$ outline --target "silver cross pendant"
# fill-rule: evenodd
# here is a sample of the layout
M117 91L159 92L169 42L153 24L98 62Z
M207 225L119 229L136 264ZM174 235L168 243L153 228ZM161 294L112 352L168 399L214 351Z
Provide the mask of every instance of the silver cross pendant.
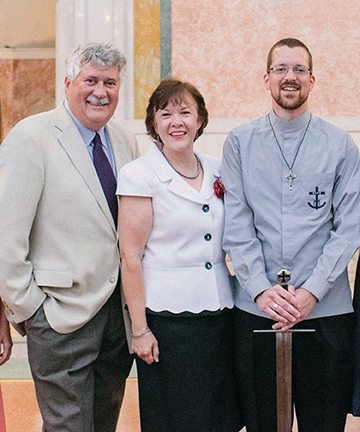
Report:
M292 190L292 182L296 177L295 173L294 175L291 169L288 174L285 178L289 180L289 189Z

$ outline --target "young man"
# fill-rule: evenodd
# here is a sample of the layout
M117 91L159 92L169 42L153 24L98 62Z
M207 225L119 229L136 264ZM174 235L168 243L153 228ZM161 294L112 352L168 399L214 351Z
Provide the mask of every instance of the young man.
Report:
M354 318L346 266L359 245L360 199L360 166L358 150L349 134L314 116L308 111L308 97L315 84L311 53L301 41L294 39L285 39L276 43L269 52L264 82L272 97L272 110L267 115L235 129L229 135L224 146L222 177L226 189L224 247L232 260L237 281L236 342L236 358L239 382L248 432L273 432L277 430L276 401L276 356L274 335L253 333L253 329L288 329L292 327L315 329L316 333L294 334L293 339L293 397L300 430L304 432L339 432L344 430L347 412L350 408L352 391ZM287 291L277 284L276 273L285 268L291 272L291 285Z

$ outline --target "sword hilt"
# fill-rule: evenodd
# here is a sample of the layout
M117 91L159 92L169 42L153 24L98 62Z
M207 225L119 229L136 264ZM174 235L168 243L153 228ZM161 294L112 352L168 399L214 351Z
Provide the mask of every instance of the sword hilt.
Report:
M288 282L290 281L291 277L291 275L289 271L285 269L281 269L277 274L277 280L282 287L283 288L286 290L288 290Z

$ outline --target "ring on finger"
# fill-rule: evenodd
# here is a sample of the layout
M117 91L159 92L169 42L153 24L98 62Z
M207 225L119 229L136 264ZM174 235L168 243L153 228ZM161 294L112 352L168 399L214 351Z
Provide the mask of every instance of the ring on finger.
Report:
M273 304L273 308L275 311L278 306L278 304L276 303Z

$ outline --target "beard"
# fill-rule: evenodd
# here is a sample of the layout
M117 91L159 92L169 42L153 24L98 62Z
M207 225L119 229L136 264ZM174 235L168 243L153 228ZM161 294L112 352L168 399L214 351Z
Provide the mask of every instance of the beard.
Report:
M295 110L302 106L307 100L310 92L305 93L307 94L302 93L302 88L297 85L298 89L293 95L285 96L281 93L281 88L287 85L282 84L279 89L276 95L271 88L271 95L275 102L282 108L288 110Z

